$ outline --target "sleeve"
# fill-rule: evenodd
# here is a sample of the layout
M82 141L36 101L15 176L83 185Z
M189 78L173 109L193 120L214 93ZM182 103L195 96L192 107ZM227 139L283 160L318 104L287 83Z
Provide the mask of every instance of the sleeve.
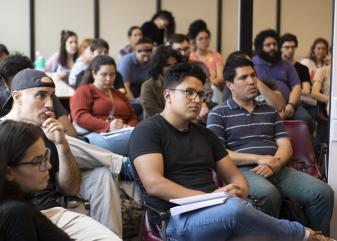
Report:
M221 106L217 107L216 107L212 110L210 112L207 119L207 128L211 130L220 140L225 147L226 145L225 127L225 123L224 118L221 112L220 111Z
M324 77L324 73L323 69L325 68L319 68L316 72L313 79L313 82L318 82L323 83Z
M309 69L308 67L303 65L302 67L302 71L300 72L302 72L301 81L304 82L309 82L310 86L311 85L311 81Z
M144 82L141 87L141 91L140 95L141 103L145 113L146 113L146 117L150 117L156 114L156 113L160 113L163 109L158 102L156 98L156 94L154 93L153 92L151 86L152 81L148 80Z
M274 139L282 138L284 137L288 137L288 135L284 127L283 121L277 112L278 111L272 110L276 112L274 112Z
M53 102L54 112L57 119L60 117L68 114L64 107L63 106L60 100L54 95L53 98Z
M209 139L212 144L213 150L213 155L214 159L216 162L222 159L228 155L228 153L225 147L219 138L211 131L209 131L209 135L210 137Z
M89 85L83 85L75 91L74 97L73 95L70 100L70 104L71 114L74 121L80 126L91 131L102 132L107 132L109 128L109 122L95 117L91 112L92 105L94 100L90 90Z
M51 72L56 72L57 70L57 68L59 64L59 53L55 53L47 59L46 64L46 71Z
M128 145L128 149L129 155L132 161L141 155L155 153L162 153L161 140L160 135L161 137L161 132L154 122L153 118L142 121L132 132Z
M80 73L88 67L82 62L77 60L73 66L70 72L68 80L69 85L74 86L76 86L77 78L79 74Z
M300 80L297 72L294 66L290 64L288 64L288 69L287 67L288 71L287 70L288 74L289 85L291 88L298 84L300 84Z
M224 60L221 54L217 52L213 52L213 55L217 66L224 66Z
M18 203L14 205L3 209L5 211L1 217L1 221L4 225L3 228L5 240L10 241L34 241L39 240L37 233L36 227L34 223L31 210L28 205L21 203L23 204Z
M117 68L121 75L123 79L123 82L129 82L131 80L131 76L130 63L129 65L130 58L133 53L123 56Z

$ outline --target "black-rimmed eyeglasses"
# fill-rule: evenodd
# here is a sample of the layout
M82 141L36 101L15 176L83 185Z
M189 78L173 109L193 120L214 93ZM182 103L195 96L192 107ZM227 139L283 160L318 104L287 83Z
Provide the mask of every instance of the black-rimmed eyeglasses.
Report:
M204 101L205 97L205 93L202 91L198 92L195 90L191 88L181 89L177 89L177 88L175 89L171 89L169 90L175 91L179 91L184 92L187 99L191 100L195 100L198 95L199 99L199 100Z
M39 169L40 171L44 171L47 170L48 163L50 162L50 155L51 153L49 148L46 148L45 154L42 156L37 157L32 160L27 162L23 162L17 163L13 165L9 165L12 166L31 165L35 165L33 166L39 165Z

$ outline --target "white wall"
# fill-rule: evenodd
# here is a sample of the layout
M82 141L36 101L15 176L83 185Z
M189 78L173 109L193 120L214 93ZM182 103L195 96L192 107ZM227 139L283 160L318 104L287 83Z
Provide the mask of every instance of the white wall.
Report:
M110 48L110 55L118 61L118 53L119 49L123 47L127 42L127 31L130 26L136 25L141 26L145 21L149 21L154 13L156 12L156 0L143 0L139 1L131 0L100 0L100 37L108 41Z
M94 18L93 11L93 0L35 0L36 28L35 27L36 35L36 44L35 49L41 53L46 59L55 52L59 51L60 46L61 30L71 30L77 33L80 41L85 38L89 37L93 37L93 22Z
M9 51L18 51L24 54L29 56L30 52L30 47L29 24L29 1L17 0L0 0L0 7L1 11L0 16L0 43L6 45Z

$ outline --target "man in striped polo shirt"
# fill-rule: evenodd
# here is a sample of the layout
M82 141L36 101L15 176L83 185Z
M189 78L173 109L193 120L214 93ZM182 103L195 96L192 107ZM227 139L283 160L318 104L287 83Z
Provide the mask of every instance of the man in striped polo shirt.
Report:
M239 57L225 65L224 76L228 87L232 93L232 98L212 110L209 115L207 125L219 138L226 147L229 154L241 171L247 178L250 188L251 194L256 195L261 201L262 211L277 218L283 195L294 199L303 205L309 227L321 231L327 235L329 231L333 205L333 192L327 184L302 172L286 167L286 163L292 154L292 149L281 119L276 110L270 106L256 103L254 99L257 94L257 80L253 62L243 57Z

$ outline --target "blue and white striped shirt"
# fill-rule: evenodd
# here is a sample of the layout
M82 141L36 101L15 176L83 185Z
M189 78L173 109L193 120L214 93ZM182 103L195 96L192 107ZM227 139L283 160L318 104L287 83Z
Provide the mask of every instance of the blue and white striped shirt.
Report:
M253 111L250 113L246 110L238 105L233 99L229 99L222 104L214 108L209 114L207 122L207 127L213 131L228 149L238 152L265 155L274 155L278 147L276 141L279 138L288 136L283 126L283 122L275 109L268 105L256 103Z

